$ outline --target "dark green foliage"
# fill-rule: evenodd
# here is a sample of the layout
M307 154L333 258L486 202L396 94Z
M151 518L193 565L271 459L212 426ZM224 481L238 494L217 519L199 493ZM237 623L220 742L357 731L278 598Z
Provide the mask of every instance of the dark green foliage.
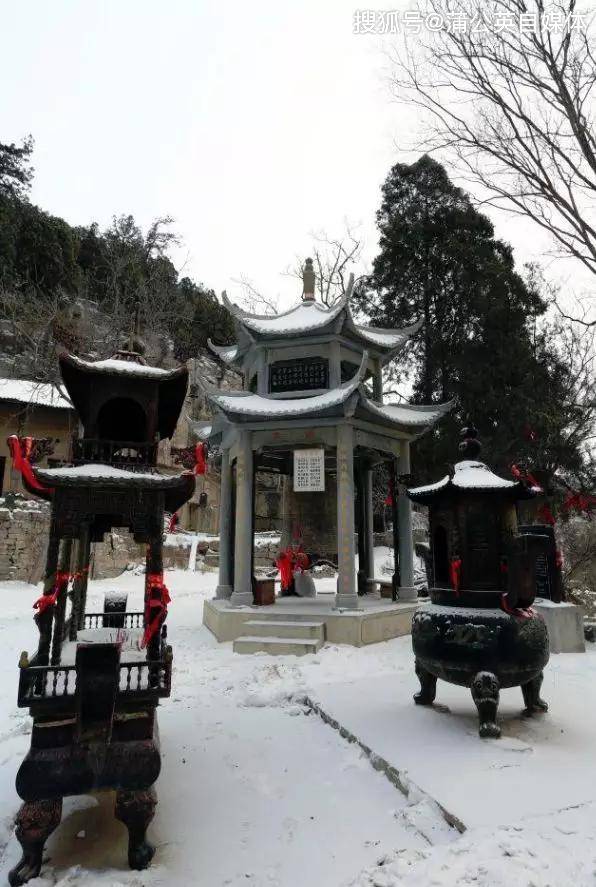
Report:
M582 465L578 442L569 442L567 429L574 416L568 366L556 355L551 330L541 319L548 308L535 277L525 280L515 270L511 247L495 238L491 221L475 209L467 195L452 184L442 166L425 155L412 165L397 164L392 168L382 190L382 204L376 218L380 232L380 251L373 265L373 274L354 296L358 306L377 326L404 326L423 316L424 326L396 367L397 379L411 376L414 403L437 403L457 398L458 404L452 415L414 447L414 472L421 480L444 473L447 463L457 461L458 432L468 415L478 427L484 444L483 457L504 473L511 463L519 461L552 471L562 467L575 472Z
M25 198L28 189L33 176L33 170L29 163L33 148L33 139L29 135L19 147L13 143L9 144L0 143L0 195L10 198Z
M32 140L26 140L21 148L0 144L0 290L4 295L4 316L10 315L13 324L31 333L31 317L53 310L51 306L81 297L96 302L102 313L110 317L114 340L105 347L119 345L128 331L138 302L144 329L171 343L178 360L196 356L197 348L204 347L210 335L222 343L233 338L233 325L227 310L219 304L213 292L187 278L178 279L178 273L167 253L177 239L170 229L171 218L159 218L144 233L130 215L114 218L112 225L102 233L96 224L74 228L63 220L49 215L26 200L26 191L32 176L29 160L32 148ZM52 323L53 318L40 317L41 325ZM17 317L20 303L24 303L22 315Z

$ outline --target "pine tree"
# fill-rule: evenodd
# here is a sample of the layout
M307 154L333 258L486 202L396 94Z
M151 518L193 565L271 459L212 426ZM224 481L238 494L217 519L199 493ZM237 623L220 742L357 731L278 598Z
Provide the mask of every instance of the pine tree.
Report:
M422 316L424 325L397 366L398 374L411 376L414 403L437 403L457 398L457 405L450 417L415 446L414 474L421 479L439 476L449 462L457 461L456 439L459 428L469 416L479 428L484 444L483 457L505 473L512 462L520 460L551 472L561 467L575 470L582 461L578 449L568 443L564 432L574 406L564 402L568 370L558 358L548 337L548 327L540 322L548 307L535 280L526 281L515 269L511 247L495 238L492 222L474 208L467 194L452 184L443 166L425 155L412 165L395 164L382 187L382 203L376 217L380 233L380 251L373 264L373 274L355 294L356 305L379 327L404 327Z

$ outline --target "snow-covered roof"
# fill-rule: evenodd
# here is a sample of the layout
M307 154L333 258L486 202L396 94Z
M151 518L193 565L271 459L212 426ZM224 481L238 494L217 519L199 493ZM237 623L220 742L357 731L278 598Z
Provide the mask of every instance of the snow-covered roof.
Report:
M297 417L316 414L344 403L356 389L358 385L358 381L342 385L342 386L311 397L279 399L246 392L229 392L225 394L218 392L210 392L208 396L211 402L225 413L254 418L264 418Z
M490 470L486 464L478 461L466 460L455 463L453 476L447 475L435 483L414 488L408 490L408 496L415 500L431 499L435 494L450 488L465 490L494 491L517 491L520 495L527 496L533 495L532 491L527 489L523 484L500 477Z
M115 373L125 375L135 376L139 378L163 380L178 375L184 371L184 367L178 367L169 370L145 365L134 361L124 360L116 357L97 361L87 361L70 354L63 356L70 364L82 370L95 373L106 373L111 374Z
M282 336L290 334L295 335L308 332L314 332L327 326L344 310L346 302L343 298L330 308L318 302L301 300L287 311L272 315L252 315L243 311L233 304L224 296L224 302L227 308L239 321L241 325L261 335L271 337Z
M453 408L455 401L451 401L443 404L431 405L387 404L379 404L365 396L364 401L367 409L378 415L389 419L396 424L416 428L433 425Z
M236 319L239 338L243 341L245 337L282 338L321 333L331 326L335 335L344 334L360 343L363 347L372 346L383 353L384 360L391 359L395 354L422 325L422 320L404 329L387 329L355 323L350 309L348 292L332 306L327 306L314 300L301 300L287 311L272 315L250 314L231 302L224 292L222 295L225 305ZM232 363L239 360L250 346L250 340L234 346L218 346L209 341L209 346L225 363Z
M34 474L41 483L50 488L80 486L153 489L166 491L166 506L169 511L168 500L181 504L189 498L194 488L194 475L190 472L173 475L145 472L139 472L117 468L111 465L94 463L84 465L55 468L34 468Z
M52 384L20 379L9 379L1 378L0 383L0 401L6 401L60 409L73 410L73 404L64 396L60 392L56 386Z
M145 472L137 472L118 468L111 465L94 463L84 465L42 469L35 469L43 476L44 480L76 479L84 479L113 480L120 481L133 479L139 481L160 483L165 477L157 473Z
M192 435L200 441L207 441L212 431L212 424L204 421L196 421L187 416L187 424Z
M351 380L336 388L314 396L276 398L242 391L228 392L213 390L208 393L209 400L232 421L258 421L264 419L273 420L287 418L298 418L335 415L342 416L342 411L337 412L337 408L349 403L350 414L394 429L398 428L419 433L432 426L452 408L453 403L428 406L402 404L398 405L383 405L375 403L368 395L362 383L366 370L368 355L365 350L359 369ZM214 424L215 434L220 431L217 420Z
M234 345L218 346L209 338L207 342L209 349L219 357L225 364L231 364L235 362L239 355L240 351L239 345Z

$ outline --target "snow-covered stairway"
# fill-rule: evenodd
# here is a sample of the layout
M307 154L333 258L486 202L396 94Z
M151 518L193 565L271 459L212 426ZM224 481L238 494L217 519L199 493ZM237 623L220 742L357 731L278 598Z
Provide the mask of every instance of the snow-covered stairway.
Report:
M325 641L325 625L324 621L272 620L257 619L244 622L244 634L233 642L233 650L237 653L246 653L265 652L272 655L304 655L310 653L316 653L323 645Z

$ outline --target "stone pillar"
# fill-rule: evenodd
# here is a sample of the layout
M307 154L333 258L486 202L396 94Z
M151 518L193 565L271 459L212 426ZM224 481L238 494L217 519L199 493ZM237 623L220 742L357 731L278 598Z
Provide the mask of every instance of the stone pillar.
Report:
M368 589L367 582L368 575L367 570L367 516L365 482L365 470L362 465L358 465L355 471L357 514L357 532L358 554L357 588L359 596L365 595Z
M235 528L234 569L234 589L230 600L232 606L250 606L253 602L252 576L253 524L253 457L250 432L243 431L240 435L236 468L236 505Z
M335 607L343 609L359 609L359 601L356 588L354 536L355 532L354 511L353 435L352 426L340 425L337 430L337 515L338 537L338 581Z
M232 469L229 450L224 449L221 456L221 474L219 520L219 577L215 595L215 599L229 599L232 594L232 501Z
M369 585L369 590L373 590L375 568L374 565L374 534L373 511L373 478L374 474L372 468L367 468L365 472L364 481L365 517L365 530L366 534L365 543L365 551L366 561L365 566L366 574Z
M338 388L341 384L341 351L339 342L335 341L330 343L328 347L329 363L329 385L330 389Z
M415 601L417 597L417 592L414 586L413 553L412 518L411 503L406 494L406 488L404 484L399 484L399 494L397 500L398 526L399 532L399 561L400 583L398 597L400 601ZM409 441L403 441L400 448L399 475L408 475L410 471L410 462Z
M260 395L267 395L269 392L269 376L266 350L263 348L258 351L257 388L257 393Z
M380 361L377 360L373 377L373 398L377 403L382 404L383 402L383 388L382 369Z

